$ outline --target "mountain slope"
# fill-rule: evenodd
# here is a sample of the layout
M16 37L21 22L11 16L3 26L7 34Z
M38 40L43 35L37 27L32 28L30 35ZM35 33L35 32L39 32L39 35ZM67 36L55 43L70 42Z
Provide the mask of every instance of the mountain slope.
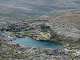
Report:
M54 26L52 27L55 32L57 32L58 35L66 36L63 38L67 37L65 38L71 38L69 39L75 40L75 41L80 39L80 16L79 11L75 12L67 12L64 14L60 16L58 16L54 18L55 17L50 17L50 21L49 19L50 23Z
M20 17L20 19L24 19L25 18L26 20L26 16L39 16L51 14L55 12L56 11L61 11L66 10L64 11L69 10L80 10L80 6L79 8L80 4L79 5L80 1L78 0L63 0L65 1L61 0L0 0L0 16L4 16L2 17L8 16L9 18L12 17L11 20L15 20L16 19L12 19L14 18L18 18L17 21ZM5 18L4 20L6 20Z

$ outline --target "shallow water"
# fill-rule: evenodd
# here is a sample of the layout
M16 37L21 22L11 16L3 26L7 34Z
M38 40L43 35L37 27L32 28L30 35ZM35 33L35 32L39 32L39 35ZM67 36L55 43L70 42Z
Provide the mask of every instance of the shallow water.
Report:
M18 38L14 41L18 44L19 44L30 47L35 47L40 48L38 47L43 48L61 48L63 46L58 43L46 41L40 41L34 40L28 37L25 38Z

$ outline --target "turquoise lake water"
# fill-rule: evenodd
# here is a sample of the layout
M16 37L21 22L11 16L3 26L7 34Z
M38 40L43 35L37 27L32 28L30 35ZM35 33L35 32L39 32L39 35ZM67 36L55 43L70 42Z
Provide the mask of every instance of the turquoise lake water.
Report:
M14 41L18 44L19 44L30 47L35 47L40 48L38 47L43 48L61 48L63 46L58 43L46 41L40 41L34 40L28 37L25 38L18 38Z

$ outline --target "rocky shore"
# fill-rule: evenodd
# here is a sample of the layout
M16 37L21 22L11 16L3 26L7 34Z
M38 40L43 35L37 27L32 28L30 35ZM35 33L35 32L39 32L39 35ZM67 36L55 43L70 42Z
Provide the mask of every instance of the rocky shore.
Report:
M63 49L58 49L44 48L39 48L25 47L21 46L17 44L7 44L5 40L1 40L0 38L0 59L3 60L14 60L12 59L17 60L55 60L53 59L58 60L69 60L69 57L68 52L67 52ZM4 42L5 42L5 43L4 44Z
M80 54L80 50L77 48L74 49L74 48L68 45L67 45L66 47L66 44L64 48L56 48L58 49L54 48L53 49L51 48L38 48L28 47L22 46L18 44L14 43L9 44L10 41L13 41L11 40L6 40L5 38L1 37L0 40L0 59L3 60L14 60L12 59L17 60L71 60L73 59L77 60L75 59L79 60L80 56L79 58Z

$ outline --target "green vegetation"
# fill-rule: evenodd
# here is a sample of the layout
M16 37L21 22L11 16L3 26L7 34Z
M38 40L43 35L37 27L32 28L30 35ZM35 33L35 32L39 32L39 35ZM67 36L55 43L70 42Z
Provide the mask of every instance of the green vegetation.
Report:
M24 31L22 32L16 32L16 34L26 36L30 36L32 32L28 31Z

